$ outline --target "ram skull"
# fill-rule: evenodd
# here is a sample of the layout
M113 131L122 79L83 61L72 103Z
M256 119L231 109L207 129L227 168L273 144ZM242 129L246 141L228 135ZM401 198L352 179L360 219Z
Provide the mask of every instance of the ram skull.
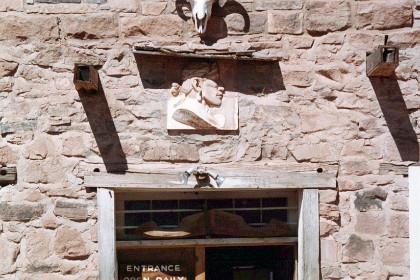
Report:
M195 28L198 33L202 34L206 31L208 19L210 18L212 11L212 7L214 3L218 2L220 7L224 6L227 0L189 0L187 1L191 4L192 12L192 17L194 22Z

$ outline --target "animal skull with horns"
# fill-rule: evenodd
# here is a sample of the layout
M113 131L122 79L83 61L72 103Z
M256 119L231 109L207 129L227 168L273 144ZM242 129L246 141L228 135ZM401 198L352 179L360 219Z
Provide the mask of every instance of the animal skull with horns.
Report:
M220 7L223 7L228 0L186 0L191 4L192 12L192 16L195 26L197 32L201 34L202 34L206 31L208 19L210 18L212 11L212 7L214 3L218 2Z

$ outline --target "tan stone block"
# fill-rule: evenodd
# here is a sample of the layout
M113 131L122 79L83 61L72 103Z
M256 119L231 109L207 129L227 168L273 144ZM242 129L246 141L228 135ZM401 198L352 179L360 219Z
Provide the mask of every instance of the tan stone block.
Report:
M321 258L321 265L324 266L334 265L338 263L339 261L339 245L335 240L325 239L322 238L320 242Z
M37 230L31 230L27 233L25 238L26 242L26 251L25 255L27 259L32 266L36 268L45 266L47 263L46 259L51 256L52 252L52 246L51 237L49 233L44 230L40 230L36 229Z
M394 194L394 195L389 196L390 200L391 209L399 211L408 211L409 209L408 203L408 199L407 195L401 194Z
M312 85L313 81L313 72L308 69L304 70L296 69L288 69L290 70L285 69L283 73L283 80L286 85L292 85L298 87L309 87Z
M125 1L117 0L108 0L106 4L110 7L110 11L117 12L123 12L130 13L134 13L139 11L140 4L140 0L123 0Z
M339 208L337 205L332 204L328 204L320 203L319 206L319 214L320 216L333 221L338 221L340 217L340 213Z
M269 11L268 16L268 32L271 34L303 34L303 14L298 11Z
M83 259L87 257L89 253L86 248L85 242L82 237L79 231L69 227L65 226L58 229L55 241L55 251L61 256L66 259Z
M126 37L137 36L179 36L182 34L184 22L179 16L175 15L163 15L159 16L154 16L132 17L125 17L120 19L121 23L122 34Z
M350 3L347 1L325 1L311 0L306 3L305 8L305 26L308 33L313 34L322 34L341 30L345 30L351 26L351 12Z
M301 129L303 133L310 133L319 131L328 130L338 127L344 127L349 126L350 122L347 117L347 116L333 112L323 111L315 111L310 112L304 112L300 114L302 125Z
M408 266L409 262L409 238L403 239L394 239L390 242L383 243L380 249L380 253L381 259L384 265L391 266Z
M399 0L395 1L364 2L359 2L356 4L355 25L356 29L375 29L380 30L393 29L405 27L411 27L413 20L411 1L405 0Z
M23 1L15 0L1 0L0 3L0 12L6 12L15 11L19 11L19 12L23 11L24 6L24 2Z
M403 237L408 238L409 236L409 218L408 213L398 213L400 214L395 214L390 217L389 220L389 236L392 237Z
M39 160L46 159L47 157L56 155L56 150L54 142L53 142L49 136L43 136L36 138L27 148L25 152L25 158L33 160Z
M237 146L238 145L233 145L230 143L213 143L211 144L203 147L199 149L200 157L200 162L205 163L221 163L232 162L234 159L236 154Z
M321 217L320 219L320 223L319 225L320 229L319 231L320 237L327 237L331 235L339 230L339 226L334 222Z
M0 78L2 78L6 76L10 76L13 75L15 71L16 71L19 64L16 62L5 60L7 59L0 58Z
M118 37L117 26L117 22L113 13L106 13L106 14L90 15L80 15L64 16L61 18L61 22L60 26L63 31L64 36L68 38L83 39L96 39Z
M44 40L42 41L50 40L59 39L58 18L53 16L34 16L15 14L11 15L7 14L8 15L0 15L0 22L2 23L0 26L0 40Z
M41 217L41 222L44 228L49 229L53 229L57 228L58 224L57 218L56 217L53 213L49 212L48 212Z
M319 199L320 203L323 203L332 204L336 203L337 199L337 191L335 190L320 190L319 193Z
M297 145L291 152L293 156L298 162L307 161L316 162L324 160L322 159L328 158L331 153L331 148L329 144L325 143L320 143L318 144L309 144Z
M395 45L402 49L411 48L413 48L420 45L420 29L415 29L413 30L405 31L405 30L394 32L390 34L388 43L394 45Z
M14 244L16 243L8 241L3 237L5 236L0 236L0 275L12 273L16 271L16 260L18 256L20 251L19 248L19 244Z
M0 147L0 165L6 166L8 164L13 164L17 163L17 159L18 159L17 153L12 150L9 146L2 146L4 147Z
M85 151L86 147L82 134L75 132L68 132L70 133L66 133L63 137L62 144L62 154L68 156L85 156L86 152Z
M42 204L24 203L16 203L0 202L0 219L4 221L27 221L38 218L43 214L44 210Z
M161 140L156 141L149 141L143 144L141 148L143 151L143 160L148 161L174 161L195 162L199 162L199 157L197 147L193 145L185 143L172 143Z
M277 10L289 10L302 9L303 4L301 0L257 0L259 1L254 1L256 11Z
M372 211L368 212L365 212L357 213L357 222L355 226L356 233L370 234L380 236L385 234L387 230L385 214L383 211Z
M98 11L98 4L87 4L81 3L76 5L72 4L59 4L57 3L52 5L26 5L26 12L30 14L32 13L43 14L79 14L94 13ZM19 1L13 0L9 1L14 1L18 2Z
M141 4L142 10L142 14L145 15L155 15L153 16L161 15L165 10L167 6L167 3L165 2L142 2Z

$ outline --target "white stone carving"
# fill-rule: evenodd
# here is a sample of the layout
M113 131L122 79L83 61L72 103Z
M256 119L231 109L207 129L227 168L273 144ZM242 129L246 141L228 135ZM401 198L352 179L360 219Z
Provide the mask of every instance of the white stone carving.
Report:
M226 93L224 88L220 86L211 79L194 77L188 79L181 85L173 83L170 92L168 106L167 129L207 129L230 130L238 130L238 104L237 95L231 92Z
M212 7L214 3L218 2L220 7L223 7L227 1L228 0L189 0L187 1L191 4L192 10L192 16L195 26L196 31L201 34L202 34L206 31L208 19L210 18L212 11Z

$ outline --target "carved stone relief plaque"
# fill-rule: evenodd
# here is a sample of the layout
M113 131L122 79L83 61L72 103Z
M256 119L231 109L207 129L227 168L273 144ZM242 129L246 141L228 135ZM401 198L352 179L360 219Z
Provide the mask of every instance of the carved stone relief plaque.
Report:
M193 129L208 130L238 130L238 101L237 94L233 92L227 92L223 87L219 85L212 79L200 77L193 77L185 80L181 85L177 83L173 83L169 93L168 110L167 128L171 130Z

